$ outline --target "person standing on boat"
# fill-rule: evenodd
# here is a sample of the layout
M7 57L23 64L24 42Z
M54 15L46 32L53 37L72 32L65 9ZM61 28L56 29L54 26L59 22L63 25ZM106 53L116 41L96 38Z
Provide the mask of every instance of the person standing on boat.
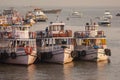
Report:
M47 26L45 30L46 32L46 37L48 37L48 28Z
M88 30L89 32L90 28L90 27L89 23L86 23L85 30L87 31Z

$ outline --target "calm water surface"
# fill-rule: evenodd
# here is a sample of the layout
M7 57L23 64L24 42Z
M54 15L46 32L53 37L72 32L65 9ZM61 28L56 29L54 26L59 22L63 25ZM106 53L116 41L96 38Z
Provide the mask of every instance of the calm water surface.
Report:
M99 28L100 30L104 30L107 36L107 40L108 48L110 48L112 52L112 55L109 62L106 62L106 61L98 63L92 62L74 61L75 62L69 63L64 65L54 64L43 63L35 64L28 66L11 65L5 64L0 64L0 80L120 80L120 58L120 37L120 17L115 17L116 13L120 10L117 8L109 8L113 16L112 23L113 24L109 27L105 27L101 26ZM73 8L64 8L61 14L59 14L59 20L63 21L65 22L67 26L66 27L71 29L74 31L82 29L84 29L84 27L85 23L90 21L91 18L94 21L98 21L94 18L98 16L103 16L104 12L107 9L105 8L74 8L74 10L80 11L83 13L83 17L81 18L70 18L69 21L65 19L70 15L71 11L72 13ZM46 22L45 23L43 22L35 24L31 29L31 30L35 30L33 31L40 29L40 30L43 29L48 26L49 22L57 20L56 19L57 14L48 14L49 20ZM24 11L23 13L25 13Z

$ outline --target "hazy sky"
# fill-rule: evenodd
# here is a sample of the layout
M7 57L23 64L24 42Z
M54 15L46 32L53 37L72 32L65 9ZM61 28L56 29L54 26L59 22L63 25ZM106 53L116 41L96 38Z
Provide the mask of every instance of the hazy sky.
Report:
M120 0L0 0L0 6L31 6L29 5L36 6L34 5L39 6L85 6L85 7L89 6L93 7L91 6L115 6L120 7Z

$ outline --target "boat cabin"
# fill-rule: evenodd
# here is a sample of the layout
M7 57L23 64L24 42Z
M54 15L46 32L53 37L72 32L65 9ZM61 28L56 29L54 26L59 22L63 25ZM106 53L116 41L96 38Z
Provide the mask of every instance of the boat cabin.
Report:
M25 38L27 39L30 38L34 38L35 40L36 36L35 32L29 32L29 28L31 28L27 26L15 25L13 26L5 26L7 27L0 26L0 38L3 39L10 39L23 38L21 39Z
M98 29L98 24L97 26L94 22L94 25L89 25L89 23L86 23L85 28L85 30L83 31L78 31L74 32L74 37L84 38L88 38L97 37L95 38L100 37L105 37L104 33L105 32L101 30L101 31L96 30Z
M37 35L40 37L72 37L72 31L70 30L65 30L65 23L60 22L62 23L53 23L51 22L49 26L44 30L46 31L37 31Z

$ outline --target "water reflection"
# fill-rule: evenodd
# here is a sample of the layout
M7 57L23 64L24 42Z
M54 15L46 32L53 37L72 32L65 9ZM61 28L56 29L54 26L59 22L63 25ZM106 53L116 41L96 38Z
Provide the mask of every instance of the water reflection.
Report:
M31 64L33 65L29 65L27 69L28 69L28 80L34 80L35 78L36 66L37 65Z
M109 62L105 61L99 62L100 63L92 62L76 61L77 62L73 62L66 64L62 65L56 64L51 64L47 63L41 64L42 63L38 64L34 64L29 66L21 66L9 65L1 64L0 67L0 80L17 80L15 79L20 80L109 80L109 76L107 76L107 75L109 71L109 65L108 67Z
M100 70L104 70L105 69L105 65L106 67L109 63L110 65L110 60L105 60L107 61L98 62L97 65L97 69Z
M40 79L49 80L108 80L108 76L104 76L107 74L105 72L108 65L108 61L104 61L96 63L97 62L83 62L79 61L77 62L73 62L66 64L62 65L56 64L37 64L31 65L26 69L28 69L27 73L28 71L28 79L26 80L36 80Z
M73 80L71 76L72 76L72 71L74 67L74 62L73 62L63 65L63 70L64 80Z
M109 77L107 76L108 77L104 76L107 74L105 73L108 66L108 62L106 61L96 63L94 62L86 62L78 61L80 62L75 62L74 65L74 67L71 71L69 75L71 75L68 77L70 78L66 77L71 80L72 77L72 80L109 80L107 78ZM67 77L68 75L69 74L66 75Z

